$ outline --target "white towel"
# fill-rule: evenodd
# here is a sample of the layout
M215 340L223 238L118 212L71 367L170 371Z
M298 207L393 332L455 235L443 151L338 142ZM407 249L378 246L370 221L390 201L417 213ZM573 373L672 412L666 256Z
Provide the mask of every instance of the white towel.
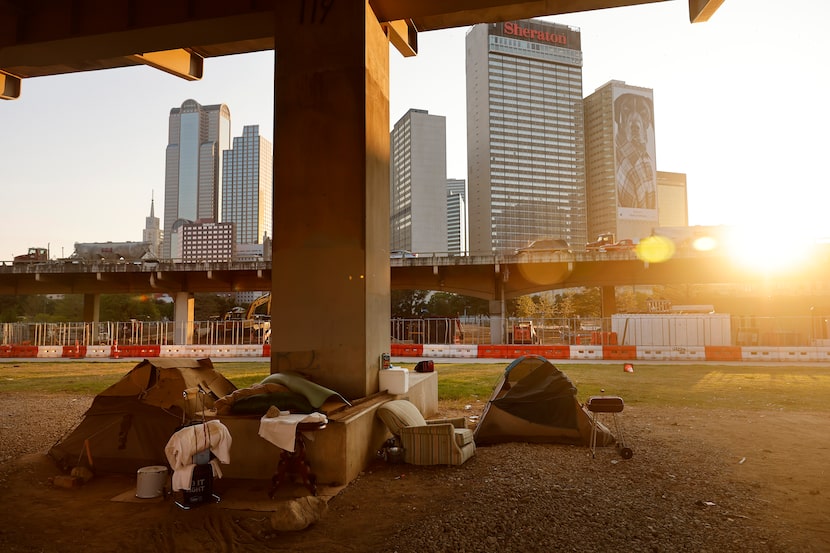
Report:
M232 439L228 429L219 420L212 420L205 423L186 427L173 434L165 447L165 453L173 472L172 482L174 490L185 490L190 489L193 469L195 465L192 456L209 448L216 458L211 461L214 475L221 477L221 470L218 470L218 463L212 463L217 460L226 464L230 463L230 451Z
M290 452L294 452L295 447L296 428L299 423L327 423L327 417L321 413L314 413L310 414L295 414L281 415L277 417L262 416L258 434L265 439L280 448Z

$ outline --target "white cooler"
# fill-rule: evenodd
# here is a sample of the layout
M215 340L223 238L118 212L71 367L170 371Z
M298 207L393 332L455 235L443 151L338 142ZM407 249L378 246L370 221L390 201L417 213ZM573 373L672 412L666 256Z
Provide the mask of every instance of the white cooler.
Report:
M388 369L383 369L379 371L380 391L387 390L388 393L396 395L408 392L409 386L409 370L405 368L392 367Z

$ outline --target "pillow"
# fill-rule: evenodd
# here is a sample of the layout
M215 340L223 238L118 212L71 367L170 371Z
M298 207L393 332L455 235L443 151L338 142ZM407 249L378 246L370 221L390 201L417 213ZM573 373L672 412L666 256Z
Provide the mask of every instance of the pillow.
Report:
M377 409L377 414L393 435L399 435L401 428L409 426L423 426L427 423L416 406L407 400L395 400L384 403Z
M305 397L301 395L290 391L284 392L275 392L249 396L238 400L233 403L230 410L231 414L246 415L264 415L271 406L275 406L282 411L289 411L293 413L312 413L314 409Z

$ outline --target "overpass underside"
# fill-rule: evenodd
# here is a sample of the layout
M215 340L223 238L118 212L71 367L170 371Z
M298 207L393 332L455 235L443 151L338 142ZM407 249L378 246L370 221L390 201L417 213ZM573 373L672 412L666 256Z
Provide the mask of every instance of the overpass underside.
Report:
M88 0L0 0L0 96L13 99L25 92L22 81L34 77L145 64L189 80L201 78L203 58L271 49L275 50L274 200L273 265L281 269L272 272L273 311L292 324L274 324L272 349L277 354L314 353L313 379L353 399L378 391L379 358L390 349L389 326L389 41L406 56L417 53L417 32L450 27L645 3L641 0L524 1L472 0L381 0L340 2L316 0L254 0L247 2L172 0L114 0L107 2ZM691 20L705 19L722 0L689 0ZM280 370L273 356L272 371Z

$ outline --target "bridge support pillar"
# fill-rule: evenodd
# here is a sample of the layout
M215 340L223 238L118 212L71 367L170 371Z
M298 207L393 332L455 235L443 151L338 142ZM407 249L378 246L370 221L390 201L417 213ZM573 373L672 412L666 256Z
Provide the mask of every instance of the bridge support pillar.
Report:
M176 292L174 299L174 332L173 343L177 345L183 345L192 344L194 316L194 308L195 300L193 294L188 292Z
M389 180L389 42L368 1L321 3L330 7L302 10L300 1L275 2L274 212L272 290L272 373L293 369L309 374L312 379L352 399L378 392L380 355L390 351Z
M504 344L504 303L503 299L489 300L490 330L490 344Z
M602 319L609 318L617 312L615 292L615 286L601 286L601 315Z
M86 323L92 323L96 328L100 318L100 294L96 294L83 294L83 321Z

